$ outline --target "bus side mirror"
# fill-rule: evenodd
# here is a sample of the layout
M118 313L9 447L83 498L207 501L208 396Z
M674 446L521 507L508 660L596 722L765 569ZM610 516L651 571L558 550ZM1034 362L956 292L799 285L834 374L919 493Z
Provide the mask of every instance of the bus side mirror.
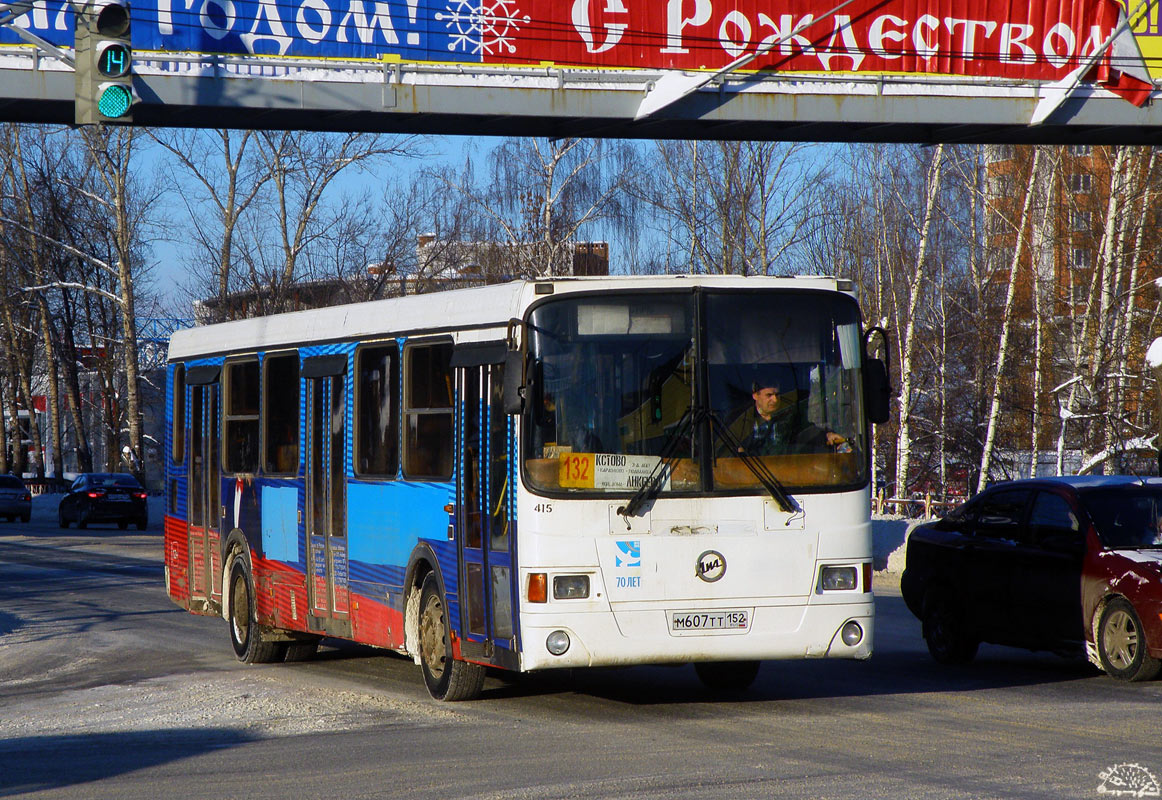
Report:
M876 326L868 329L864 335L863 383L865 412L868 420L875 424L882 424L889 421L891 412L891 400L892 388L890 382L890 372L886 359L889 352L887 333L882 327ZM884 359L870 357L872 336L877 333L882 337Z
M885 363L879 359L867 359L863 366L864 390L864 401L867 417L870 422L877 424L886 423L890 418L891 387Z
M519 351L508 351L505 356L502 400L504 413L511 415L523 413L524 408L524 380L525 374L523 353Z

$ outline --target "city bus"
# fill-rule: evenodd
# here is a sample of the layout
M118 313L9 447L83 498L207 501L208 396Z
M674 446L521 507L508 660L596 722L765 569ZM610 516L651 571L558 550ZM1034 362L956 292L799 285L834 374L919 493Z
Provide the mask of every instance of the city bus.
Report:
M172 601L194 613L224 617L234 654L247 664L311 658L323 637L351 640L412 657L434 699L459 701L480 695L487 669L517 671L618 665L690 663L710 688L741 690L752 682L762 659L867 658L872 653L873 613L869 475L869 423L886 419L888 386L885 363L872 357L851 282L836 278L681 276L554 278L450 290L208 325L173 333L167 364L165 583ZM783 443L773 452L752 449L757 398L776 392Z

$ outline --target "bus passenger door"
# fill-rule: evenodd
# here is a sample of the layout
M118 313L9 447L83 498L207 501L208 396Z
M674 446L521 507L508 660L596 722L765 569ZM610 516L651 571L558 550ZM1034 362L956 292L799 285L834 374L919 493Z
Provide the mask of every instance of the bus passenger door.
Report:
M466 657L486 660L503 667L515 668L519 666L516 653L511 545L509 466L509 417L504 413L501 400L503 365L466 366L457 370L459 456L457 463L457 515L459 531L461 626L465 641L462 648Z
M221 599L220 528L222 513L220 498L221 482L219 422L219 383L212 382L187 387L190 394L190 427L187 452L188 464L187 519L191 607L209 608L214 598Z
M345 365L346 357L325 356L306 360L302 370L307 382L306 522L308 583L311 599L310 628L333 635L350 637L346 509L345 432L346 428L346 400L343 374L317 375L321 371L334 372L340 362Z

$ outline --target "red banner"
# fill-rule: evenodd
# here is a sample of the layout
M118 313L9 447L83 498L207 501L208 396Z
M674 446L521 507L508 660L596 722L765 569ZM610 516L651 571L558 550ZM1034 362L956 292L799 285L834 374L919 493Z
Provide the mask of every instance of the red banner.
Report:
M999 2L985 0L789 0L512 0L503 4L511 34L505 46L485 55L486 63L552 63L584 66L656 69L719 69L739 58L769 48L745 69L810 72L910 73L1043 80L1060 79L1103 44L1118 25L1121 8L1114 0Z

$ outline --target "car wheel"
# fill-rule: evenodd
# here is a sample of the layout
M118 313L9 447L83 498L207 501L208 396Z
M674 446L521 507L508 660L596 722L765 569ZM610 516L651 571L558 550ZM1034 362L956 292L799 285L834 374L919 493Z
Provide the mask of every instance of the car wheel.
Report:
M58 523L59 527L66 529L69 527L69 521L66 517L62 509L58 508Z
M268 663L282 660L284 653L284 643L263 640L264 628L257 624L253 585L248 567L242 558L236 558L231 568L229 579L230 606L229 629L232 648L237 658L244 663Z
M21 515L21 520L24 524L30 522L31 516L30 512Z
M83 513L78 517L76 522L77 528L82 530L87 528L88 522L87 515Z
M419 645L422 669L426 685L432 697L437 700L448 701L470 700L476 698L482 690L486 669L480 665L453 659L445 607L435 574L429 574L423 582L420 599L419 630Z
M922 623L923 635L930 653L939 664L962 664L970 662L975 656L979 646L979 641L972 637L968 631L964 617L957 603L946 593L941 592L931 595L926 603Z
M1132 605L1122 598L1114 598L1105 605L1098 624L1097 637L1098 653L1103 669L1114 678L1129 681L1144 681L1154 677L1162 667L1162 660L1151 657L1147 651L1147 643L1140 619Z
M760 661L726 661L722 662L700 662L695 664L695 670L702 683L709 689L728 692L743 691L751 685L757 676L760 665Z
M136 521L135 526L137 530L142 531L146 530L147 526L147 519L140 519Z

